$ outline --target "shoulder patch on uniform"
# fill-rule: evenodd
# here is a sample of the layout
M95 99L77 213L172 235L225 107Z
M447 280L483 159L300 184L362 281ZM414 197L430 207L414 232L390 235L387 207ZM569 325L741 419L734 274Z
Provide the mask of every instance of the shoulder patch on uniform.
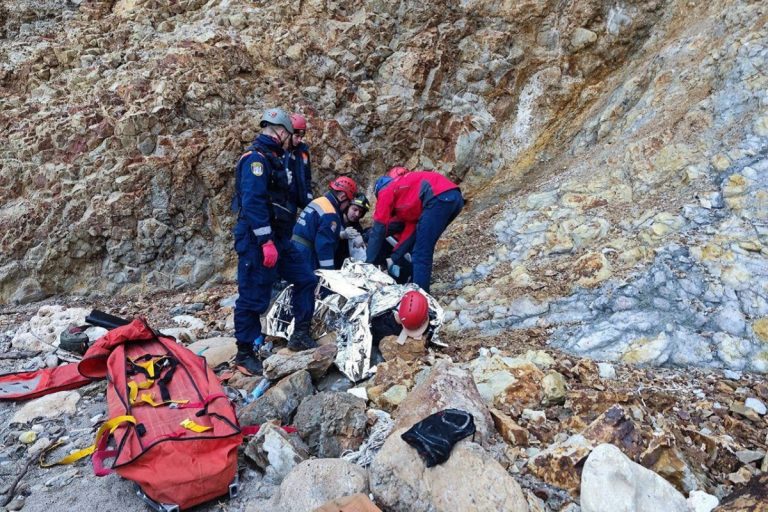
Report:
M263 164L260 162L255 162L251 163L251 170L252 174L258 177L263 175Z
M335 232L337 228L337 224L334 220L331 224L331 230Z

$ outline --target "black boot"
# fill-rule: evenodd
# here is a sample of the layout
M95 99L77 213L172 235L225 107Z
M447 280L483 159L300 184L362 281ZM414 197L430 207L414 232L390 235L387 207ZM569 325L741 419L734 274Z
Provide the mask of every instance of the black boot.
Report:
M310 336L310 322L299 324L297 324L287 346L290 350L297 351L301 351L315 348L318 346L314 339Z
M242 344L238 343L237 346L238 350L235 360L236 368L242 373L251 376L258 375L262 375L263 368L261 360L254 352L252 344Z

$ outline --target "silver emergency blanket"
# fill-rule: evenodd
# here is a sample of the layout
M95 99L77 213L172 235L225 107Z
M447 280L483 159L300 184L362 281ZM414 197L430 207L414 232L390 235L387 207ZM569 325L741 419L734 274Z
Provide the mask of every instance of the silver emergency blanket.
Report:
M319 336L335 331L338 350L335 363L339 370L351 380L357 382L370 376L376 370L371 368L372 338L370 324L372 318L396 309L403 295L410 290L421 290L416 284L397 285L391 277L373 265L347 259L341 270L318 270L319 283L315 293L315 310L313 324L320 327ZM293 317L291 307L292 286L288 286L278 297L267 314L265 331L267 335L288 339L293 331ZM444 311L433 297L425 293L430 307L430 321L433 331L431 342L443 346L436 333L444 321Z

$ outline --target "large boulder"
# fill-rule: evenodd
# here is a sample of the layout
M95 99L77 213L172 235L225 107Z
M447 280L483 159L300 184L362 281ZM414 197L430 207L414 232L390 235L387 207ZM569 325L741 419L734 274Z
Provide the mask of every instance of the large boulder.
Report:
M363 442L367 426L366 401L347 392L323 392L313 396L309 397L302 401L295 416L294 423L299 433L308 445L312 453L319 457L339 457L346 450L356 450Z
M466 370L446 360L438 361L423 382L417 385L400 404L395 414L396 423L394 429L406 429L430 415L441 410L452 408L466 411L473 416L477 431L475 439L484 445L495 435L495 427L488 409L479 393L470 373Z
M529 512L527 502L519 485L481 446L468 440L463 440L455 445L447 461L431 468L427 467L415 449L400 438L405 429L398 429L388 438L369 469L371 490L378 504L385 510L396 512L451 512L472 510L478 512Z
M663 478L655 473L633 462L617 447L610 444L601 444L594 449L587 459L583 469L581 481L581 502L582 512L643 512L647 511L688 512L689 510L685 497Z
M335 345L323 345L314 349L297 352L288 351L282 352L271 356L264 361L264 376L272 380L278 379L301 370L307 370L314 379L318 379L324 375L335 359L337 349Z
M274 512L310 512L321 506L328 501L359 493L368 493L368 475L364 469L352 463L339 459L311 459L303 462L297 466L286 476L274 498ZM251 512L257 512L256 508Z
M303 399L313 394L314 390L310 374L306 371L299 371L281 380L275 385L267 390L264 395L241 410L238 416L241 425L259 425L270 420L277 419L284 424L288 424L294 412Z

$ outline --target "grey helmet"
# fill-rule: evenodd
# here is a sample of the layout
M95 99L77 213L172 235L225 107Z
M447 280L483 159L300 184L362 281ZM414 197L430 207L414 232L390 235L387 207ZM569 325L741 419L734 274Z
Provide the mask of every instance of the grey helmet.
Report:
M264 128L265 126L272 125L280 126L286 129L290 134L294 133L292 122L288 114L283 110L279 108L272 108L265 111L260 122L260 127Z

